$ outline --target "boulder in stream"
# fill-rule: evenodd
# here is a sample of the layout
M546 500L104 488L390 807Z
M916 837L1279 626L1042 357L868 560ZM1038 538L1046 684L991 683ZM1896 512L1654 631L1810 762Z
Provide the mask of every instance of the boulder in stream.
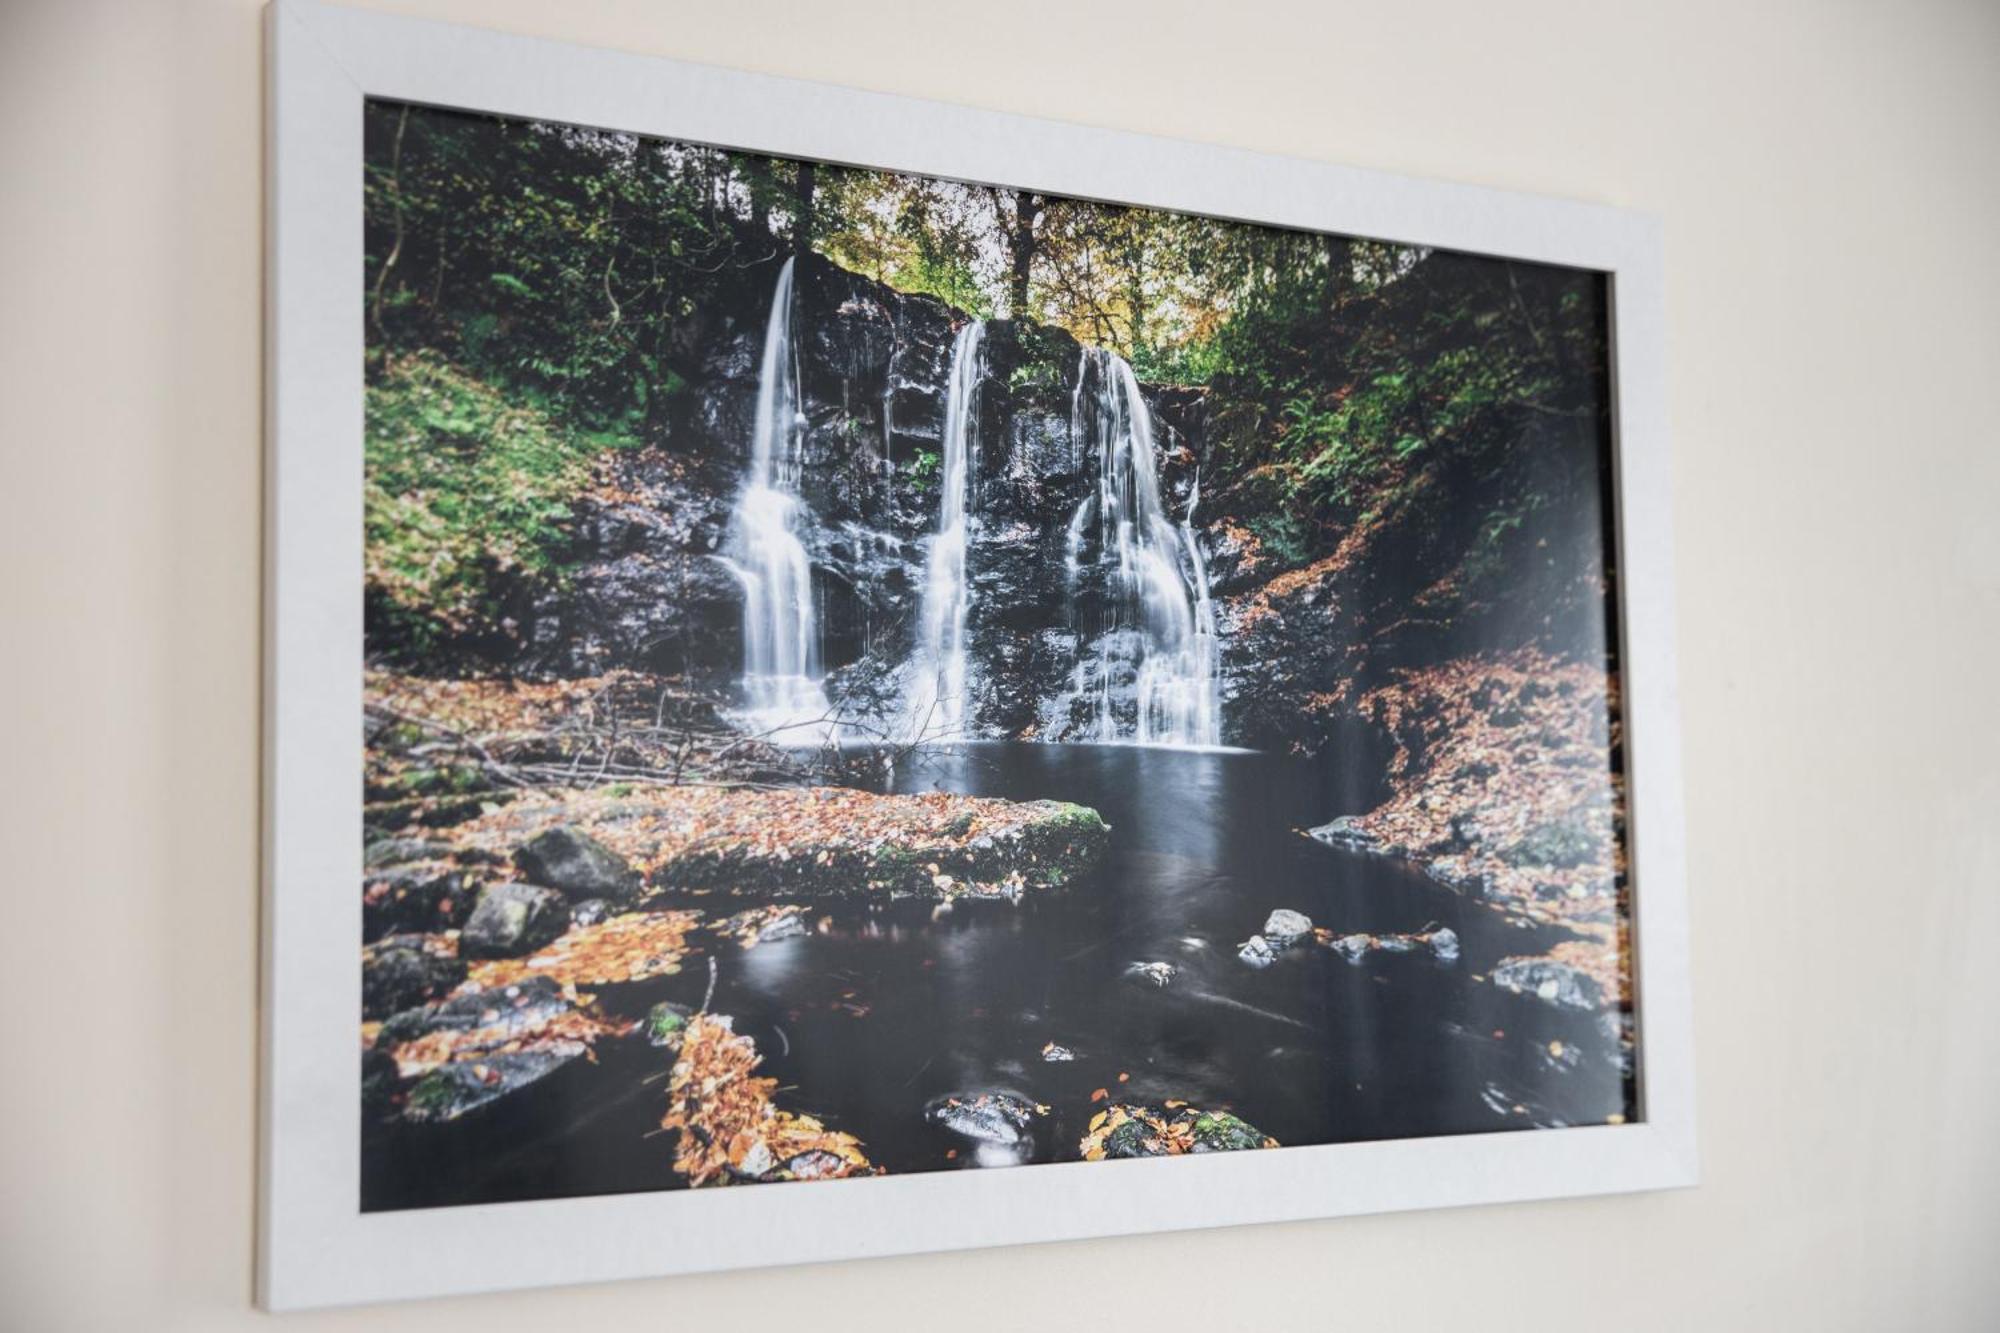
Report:
M1581 969L1553 959L1533 957L1518 957L1504 960L1491 970L1491 982L1502 989L1533 997L1558 1008L1589 1012L1603 1008L1606 996L1598 981Z
M1239 946L1238 958L1247 965L1259 969L1271 966L1277 960L1277 950L1264 935L1253 935Z
M926 1119L961 1137L977 1143L1011 1148L1029 1143L1035 1121L1046 1114L1049 1108L1025 1097L1005 1091L980 1091L949 1094L934 1101L926 1108Z
M1230 1112L1204 1109L1171 1101L1163 1107L1134 1104L1114 1104L1095 1114L1078 1149L1085 1160L1166 1156L1277 1147L1278 1142Z
M536 1083L584 1056L587 1048L581 1043L559 1043L493 1055L477 1061L449 1061L420 1076L405 1095L403 1117L414 1123L447 1123Z
M515 865L530 882L559 890L573 902L597 898L618 904L630 900L642 887L641 877L625 859L588 834L560 824L541 832L515 850Z
M1311 934L1313 927L1311 919L1302 913L1289 909L1280 908L1269 913L1261 935L1276 948L1285 948Z
M368 871L363 880L363 939L375 940L387 935L448 930L464 922L478 889L476 873L446 861L423 860L385 865Z
M435 999L459 984L466 977L466 964L440 949L433 939L419 935L390 936L363 950L362 991L364 1020L385 1019L398 1012Z
M1127 965L1124 974L1126 980L1160 989L1164 989L1171 985L1178 971L1174 964L1162 961L1135 961Z
M571 923L567 902L558 891L513 881L490 886L482 894L460 935L460 953L467 958L505 958L531 953L561 936Z

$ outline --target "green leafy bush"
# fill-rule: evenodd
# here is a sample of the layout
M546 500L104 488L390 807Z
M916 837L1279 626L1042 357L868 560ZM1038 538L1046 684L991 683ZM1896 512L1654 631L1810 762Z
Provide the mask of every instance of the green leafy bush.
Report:
M589 481L594 443L558 426L540 410L515 405L490 386L430 353L392 355L366 393L364 512L366 584L419 649L495 618L503 580L520 575L556 575L574 498Z

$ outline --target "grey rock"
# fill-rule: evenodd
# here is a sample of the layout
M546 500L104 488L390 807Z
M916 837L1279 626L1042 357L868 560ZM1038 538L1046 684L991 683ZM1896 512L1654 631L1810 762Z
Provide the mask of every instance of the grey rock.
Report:
M402 1010L422 1004L444 994L464 980L466 965L457 959L437 956L426 949L420 936L395 936L379 942L363 951L362 988L363 1017L368 1020L385 1019Z
M1277 960L1277 950L1264 935L1253 935L1238 948L1238 956L1241 961L1250 966L1259 969L1271 966Z
M1596 980L1580 970L1554 960L1538 958L1514 958L1505 960L1494 968L1489 975L1493 984L1505 990L1533 997L1558 1008L1582 1011L1595 1011L1604 1007L1605 997Z
M555 940L568 928L570 919L567 901L557 890L511 881L488 887L481 895L460 936L460 954L466 958L511 957L529 953Z
M1288 909L1278 909L1269 913L1261 934L1276 948L1285 948L1311 933L1313 926L1311 919L1302 913Z
M573 901L596 899L618 902L630 900L641 888L641 877L623 858L586 833L563 825L545 830L515 850L515 862L521 873L534 883L559 890Z

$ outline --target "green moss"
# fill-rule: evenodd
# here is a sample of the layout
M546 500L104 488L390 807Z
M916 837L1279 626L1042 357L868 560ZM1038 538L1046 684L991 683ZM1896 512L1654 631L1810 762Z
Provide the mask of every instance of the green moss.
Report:
M588 482L596 444L574 432L561 429L544 413L512 402L492 387L430 352L388 358L380 378L365 391L364 566L367 589L418 652L448 636L491 627L505 582L509 577L548 578L557 574L575 498Z
M408 1092L406 1104L408 1109L421 1117L444 1113L453 1107L458 1099L456 1084L440 1070L432 1070L421 1078Z

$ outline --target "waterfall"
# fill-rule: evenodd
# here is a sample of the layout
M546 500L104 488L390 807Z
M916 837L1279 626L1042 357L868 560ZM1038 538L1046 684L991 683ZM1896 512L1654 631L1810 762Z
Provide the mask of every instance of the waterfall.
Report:
M950 363L944 430L938 525L929 549L916 646L906 672L905 711L908 728L914 738L950 738L963 734L967 683L966 643L971 594L967 568L972 480L978 462L979 388L984 371L984 322L975 320L962 327L955 338Z
M1081 462L1094 456L1098 487L1078 505L1066 535L1066 581L1073 590L1088 572L1100 593L1094 620L1081 625L1071 698L1085 701L1090 717L1090 740L1186 747L1220 744L1217 625L1203 552L1192 525L1199 483L1179 524L1168 518L1159 493L1152 419L1129 363L1105 349L1083 351L1072 409L1072 443Z
M810 561L798 534L803 507L796 493L801 471L804 420L792 332L794 260L787 260L778 275L762 350L750 464L732 516L733 559L725 561L744 588L742 685L750 730L783 744L815 744L834 738L831 709L822 686Z

